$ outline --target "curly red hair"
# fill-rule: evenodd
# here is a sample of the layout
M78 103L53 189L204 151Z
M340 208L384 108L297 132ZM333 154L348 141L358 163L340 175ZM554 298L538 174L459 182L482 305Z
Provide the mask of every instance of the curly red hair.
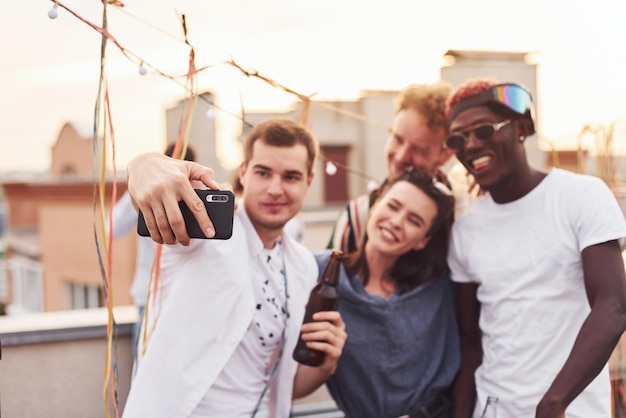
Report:
M485 77L483 78L475 78L469 79L457 86L448 98L446 105L446 117L448 118L453 107L460 102L468 98L479 94L500 83L499 81L489 77Z
M446 111L446 101L452 90L452 85L444 81L440 81L434 83L414 84L410 84L401 91L396 99L396 113L406 109L413 109L425 119L429 128L432 129L443 128L447 133L448 123Z

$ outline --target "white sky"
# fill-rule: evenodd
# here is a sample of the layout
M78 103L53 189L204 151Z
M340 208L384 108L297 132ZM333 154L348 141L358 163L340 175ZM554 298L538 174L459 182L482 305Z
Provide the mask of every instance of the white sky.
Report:
M532 51L540 53L539 84L544 136L560 144L575 137L585 123L611 123L618 120L626 142L626 3L620 0L591 2L579 0L531 0L521 1L489 0L385 1L347 0L126 0L123 11L108 7L109 31L125 48L169 75L181 75L186 72L188 49L184 44L177 14L186 14L189 38L196 49L197 67L221 62L231 57L247 69L253 69L305 95L317 92L320 98L355 98L362 89L399 89L410 83L438 80L442 54L449 49ZM45 170L49 165L50 149L65 121L92 125L99 75L100 37L95 31L60 7L56 21L46 16L53 3L48 0L6 1L0 15L0 93L0 171ZM106 61L117 150L117 165L123 167L136 153L162 150L164 142L164 109L184 97L182 86L155 74L139 77L136 67L109 42ZM217 93L218 104L237 113L241 94L248 109L275 108L288 105L293 98L257 81L244 80L238 72L224 65L200 73L200 91L210 89ZM101 0L63 0L63 4L91 22L102 25Z

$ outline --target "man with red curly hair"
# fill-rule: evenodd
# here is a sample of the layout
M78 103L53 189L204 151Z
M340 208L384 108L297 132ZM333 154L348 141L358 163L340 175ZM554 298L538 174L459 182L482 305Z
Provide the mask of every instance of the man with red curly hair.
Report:
M471 79L459 86L449 97L447 110L451 130L445 145L455 151L458 159L488 195L477 201L454 225L448 259L454 281L458 283L459 321L462 339L462 363L453 392L454 418L490 416L488 410L496 409L498 417L576 418L611 417L611 395L607 361L626 326L626 278L618 240L626 236L626 220L611 191L600 179L555 168L546 173L529 166L524 146L525 139L535 133L532 97L524 87L513 83L500 83L491 79Z

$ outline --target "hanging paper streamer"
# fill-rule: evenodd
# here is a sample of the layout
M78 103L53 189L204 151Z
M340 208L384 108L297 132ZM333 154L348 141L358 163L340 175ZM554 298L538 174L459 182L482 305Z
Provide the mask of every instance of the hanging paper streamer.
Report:
M181 15L181 22L185 40L190 49L188 61L188 71L185 85L185 89L188 93L188 97L186 98L184 111L177 138L172 154L172 158L177 158L182 159L186 153L188 145L194 111L199 96L197 90L197 73L195 61L195 52L187 37L187 28L185 15ZM155 311L158 312L157 305L159 303L160 269L160 262L162 250L162 246L158 245L155 250L155 255L152 268L147 301L144 313L144 325L142 329L140 350L141 355L145 354L148 339L158 320L158 317L154 317L151 312Z

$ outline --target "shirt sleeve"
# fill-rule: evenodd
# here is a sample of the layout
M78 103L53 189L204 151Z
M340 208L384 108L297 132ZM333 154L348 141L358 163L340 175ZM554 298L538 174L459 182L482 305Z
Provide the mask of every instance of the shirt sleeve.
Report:
M464 252L461 250L462 244L460 234L458 233L460 221L456 221L453 225L449 250L447 259L450 270L450 276L452 281L462 283L469 283L474 281L468 273L468 269L467 258L463 256Z
M578 247L581 252L586 248L590 246L613 240L619 240L626 236L626 220L615 196L605 182L596 177L588 176L586 182L574 196L575 201L570 206L570 213L572 225L578 238Z
M126 192L115 204L112 209L112 219L113 229L112 238L116 239L124 236L134 230L136 230L138 218L138 214L133 205L129 194ZM110 233L109 229L109 223L106 221L107 228L107 232Z

